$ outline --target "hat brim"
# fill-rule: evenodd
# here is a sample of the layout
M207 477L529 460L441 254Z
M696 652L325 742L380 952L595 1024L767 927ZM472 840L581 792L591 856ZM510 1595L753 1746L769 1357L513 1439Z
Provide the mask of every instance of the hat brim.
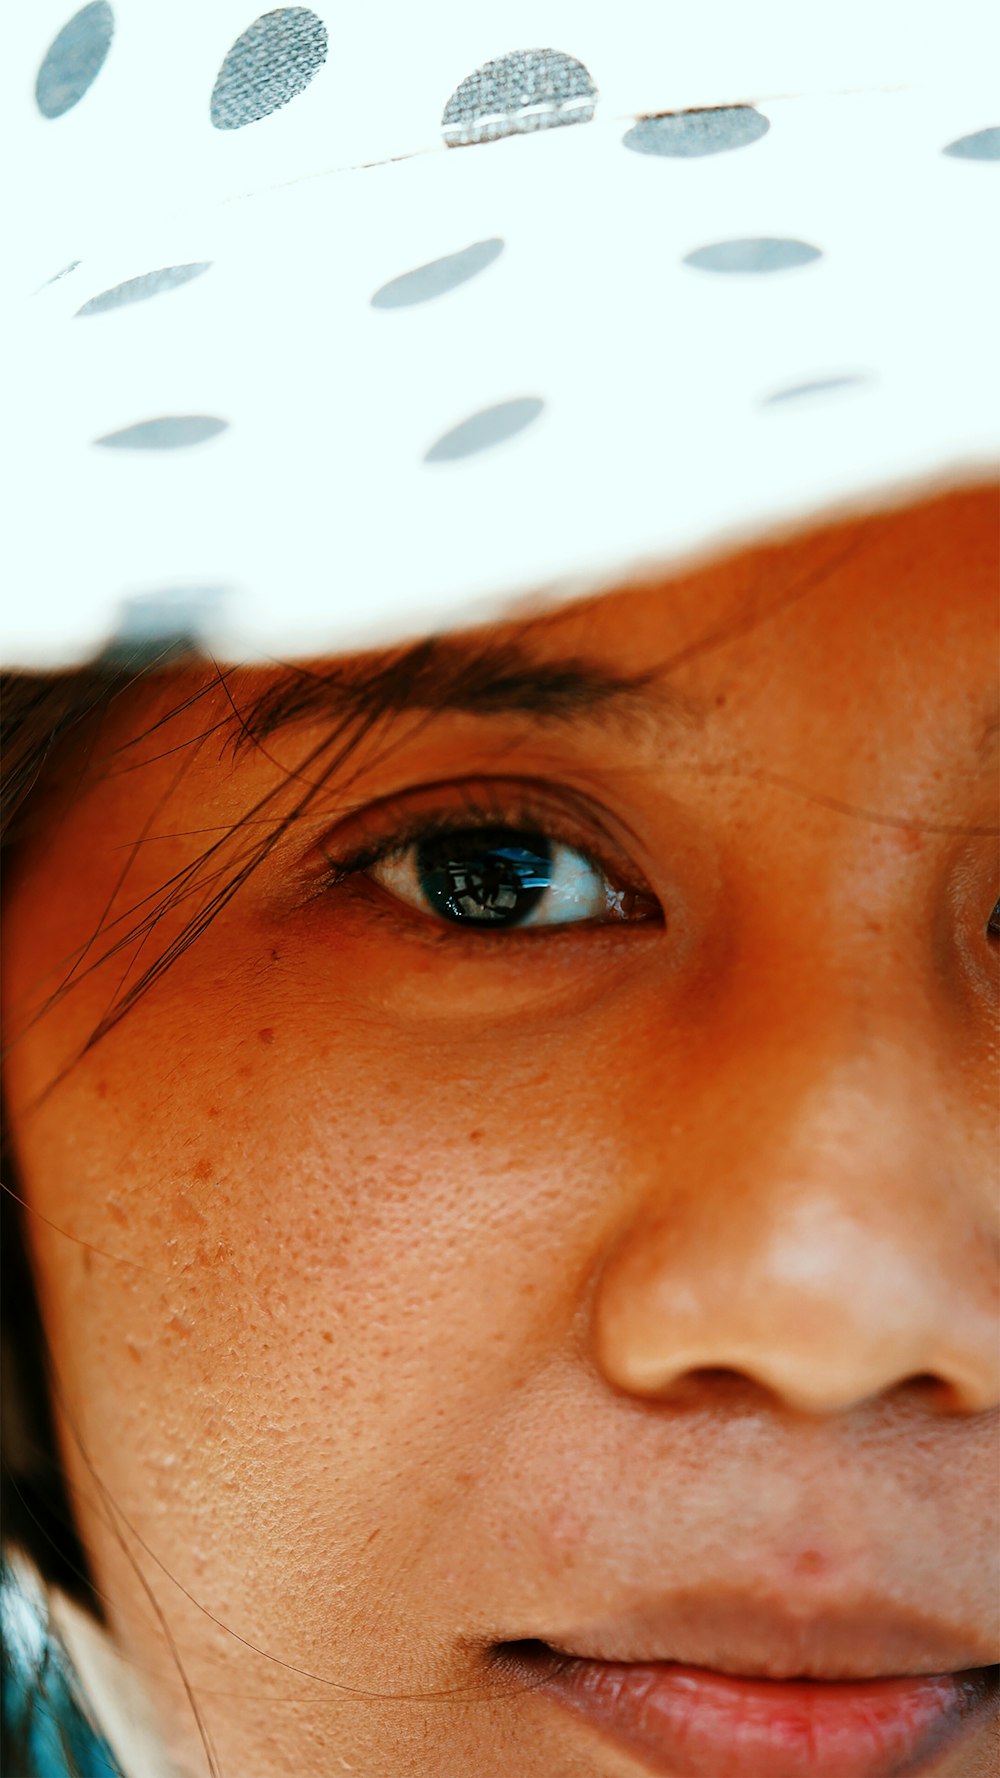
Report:
M954 96L886 92L776 100L736 109L763 121L722 151L690 156L635 147L636 120L607 117L467 148L312 176L244 199L163 214L110 239L32 297L21 371L2 644L6 664L47 670L88 660L119 636L185 634L222 661L250 661L340 653L488 620L686 568L742 546L991 476L1000 462L1000 390L992 309L996 165L948 151L957 134L984 121Z

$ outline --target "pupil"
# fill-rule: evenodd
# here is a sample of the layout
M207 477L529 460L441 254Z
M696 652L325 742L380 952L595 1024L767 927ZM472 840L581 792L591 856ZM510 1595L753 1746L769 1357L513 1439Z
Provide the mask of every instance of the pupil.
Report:
M416 863L421 888L434 911L451 921L482 926L513 926L523 921L552 884L552 847L542 834L503 829L457 831L429 838L417 844Z

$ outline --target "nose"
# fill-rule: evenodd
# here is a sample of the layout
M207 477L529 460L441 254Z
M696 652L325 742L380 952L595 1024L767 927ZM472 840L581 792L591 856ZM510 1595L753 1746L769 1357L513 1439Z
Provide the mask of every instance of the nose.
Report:
M636 1191L607 1246L596 1290L593 1328L596 1360L610 1384L637 1397L668 1399L718 1371L737 1373L799 1412L832 1416L907 1384L936 1385L930 1396L947 1412L976 1414L1000 1401L997 1241L988 1224L992 1197L964 1145L947 1105L905 1055L889 1046L864 1058L819 1068L790 1056L757 1062L752 1083L713 1075L702 1106L688 1104L687 1129L710 1132L697 1144L679 1142L677 1168L648 1114L630 1120L629 1154L648 1185Z

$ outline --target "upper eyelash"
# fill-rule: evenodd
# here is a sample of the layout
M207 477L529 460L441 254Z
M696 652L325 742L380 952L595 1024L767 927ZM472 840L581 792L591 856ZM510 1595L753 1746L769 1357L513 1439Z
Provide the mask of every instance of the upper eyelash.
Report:
M436 810L432 807L394 827L390 833L339 857L332 853L327 842L320 848L329 870L320 887L333 888L385 859L404 851L413 844L467 828L501 827L533 829L556 843L565 845L580 852L601 869L612 882L619 874L590 842L579 835L571 837L560 831L553 815L526 801L520 805L476 804L471 798L461 806Z

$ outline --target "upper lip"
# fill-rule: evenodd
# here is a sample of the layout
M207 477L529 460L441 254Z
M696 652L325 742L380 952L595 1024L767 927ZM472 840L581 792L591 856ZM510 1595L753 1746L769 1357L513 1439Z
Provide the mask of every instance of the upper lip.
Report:
M625 1664L681 1663L745 1678L853 1681L965 1671L995 1663L998 1651L986 1646L985 1638L924 1611L872 1596L821 1605L739 1590L684 1591L647 1603L609 1621L553 1629L543 1637L550 1648L582 1659Z

